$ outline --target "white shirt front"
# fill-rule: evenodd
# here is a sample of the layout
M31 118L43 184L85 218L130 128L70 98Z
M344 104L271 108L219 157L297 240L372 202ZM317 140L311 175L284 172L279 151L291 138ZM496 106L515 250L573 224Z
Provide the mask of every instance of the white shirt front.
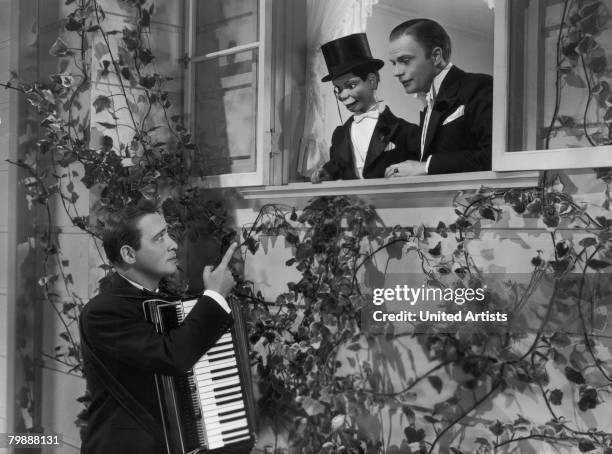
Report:
M441 72L435 76L430 87L430 88L425 97L425 102L427 107L422 128L421 143L421 162L423 158L425 143L431 112L441 85L446 76L453 65L450 61ZM427 169L428 169L431 156L427 159Z
M354 120L351 125L350 133L351 141L353 146L355 167L356 172L359 178L363 179L363 170L371 139L380 114L383 112L386 106L383 102L377 102L374 106L365 113L361 115L354 115Z

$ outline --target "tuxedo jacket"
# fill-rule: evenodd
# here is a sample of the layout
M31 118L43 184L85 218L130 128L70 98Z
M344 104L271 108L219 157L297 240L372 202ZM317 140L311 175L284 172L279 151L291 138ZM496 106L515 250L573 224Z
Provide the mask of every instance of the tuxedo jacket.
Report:
M387 167L392 164L398 163L410 159L418 159L420 143L420 128L393 115L387 106L379 117L373 132L365 160L363 171L363 178L383 178ZM342 179L356 179L360 177L356 174L354 152L350 133L353 117L351 116L344 124L336 128L333 133L330 151L330 159L323 167L331 176L333 180ZM394 144L395 149L385 151L390 143Z
M493 81L491 75L467 73L453 65L446 75L436 96L429 122L424 145L423 161L432 156L428 170L428 174L439 174L459 172L491 170L492 126L492 105ZM421 127L423 127L425 112L421 112Z
M163 334L158 333L153 325L145 319L142 304L146 299L161 298L155 293L139 290L116 273L111 277L109 286L85 305L80 320L82 333L89 345L110 372L161 425L161 418L154 381L154 374L174 375L183 373L192 367L197 361L229 328L232 317L210 297L204 296L200 298L180 327ZM81 448L81 454L165 454L165 446L156 446L153 436L143 429L113 398L93 371L92 359L84 352L84 366L87 383L92 399L88 409L88 422Z

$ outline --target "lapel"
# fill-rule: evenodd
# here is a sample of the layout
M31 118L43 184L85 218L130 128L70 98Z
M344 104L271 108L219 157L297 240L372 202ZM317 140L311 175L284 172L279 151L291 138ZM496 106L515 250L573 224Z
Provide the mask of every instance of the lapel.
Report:
M381 114L380 114L372 135L368 149L364 166L364 171L383 153L398 125L397 117L395 117L391 112L387 105Z
M354 151L352 146L351 133L350 135L351 127L353 120L352 116L343 124L344 135L344 139L338 144L337 149L339 156L345 158L348 163L352 173L355 174L355 166Z
M462 78L465 72L453 65L442 82L440 89L436 97L434 105L430 116L423 149L423 158L428 154L428 149L442 120L455 106L456 101ZM423 124L423 115L421 119L421 124Z

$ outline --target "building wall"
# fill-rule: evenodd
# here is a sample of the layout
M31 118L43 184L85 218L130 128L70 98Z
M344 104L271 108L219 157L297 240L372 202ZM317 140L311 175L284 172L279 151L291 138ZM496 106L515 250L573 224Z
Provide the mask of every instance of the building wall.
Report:
M8 159L9 141L9 125L10 98L8 90L0 90L0 97L0 334L0 373L0 432L6 432L7 422L7 398L8 376L7 348L9 341L8 304L7 297L8 275L8 262L7 258L9 244L8 243L9 187L9 178L8 163L4 160ZM9 76L11 40L10 31L10 14L0 15L0 80L7 80ZM4 11L10 11L10 0L1 0L0 9Z

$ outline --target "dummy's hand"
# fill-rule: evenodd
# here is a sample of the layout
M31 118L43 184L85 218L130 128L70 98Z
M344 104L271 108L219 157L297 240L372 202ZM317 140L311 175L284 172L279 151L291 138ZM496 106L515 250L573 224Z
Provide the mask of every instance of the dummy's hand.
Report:
M323 168L318 171L314 172L311 176L311 183L319 183L323 181L331 181L332 179L331 175L324 169Z
M414 160L407 160L402 162L395 164L390 165L385 171L385 178L390 178L404 176L427 175L426 162L421 162Z
M203 278L205 289L215 291L225 297L231 290L234 287L235 283L233 276L228 268L228 264L232 256L238 245L234 242L230 246L217 267L213 269L213 266L205 266L203 272Z

